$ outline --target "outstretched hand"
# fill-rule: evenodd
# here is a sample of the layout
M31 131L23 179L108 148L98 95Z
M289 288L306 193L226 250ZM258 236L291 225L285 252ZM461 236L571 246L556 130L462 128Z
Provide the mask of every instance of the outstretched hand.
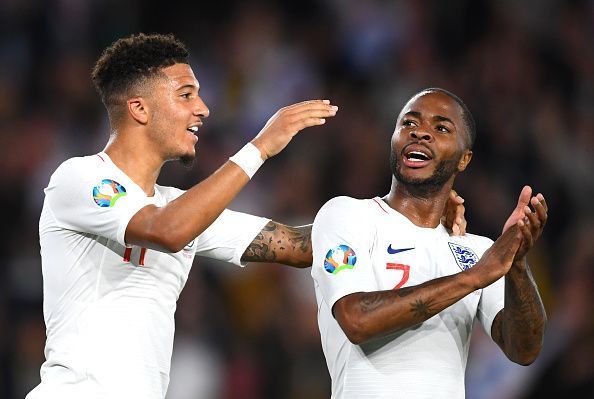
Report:
M460 236L465 235L466 231L467 222L464 216L465 211L464 200L461 196L459 196L455 190L451 190L441 220L442 225L451 231L451 235L456 236Z
M252 142L260 151L263 159L267 159L277 154L284 149L295 135L300 131L308 127L325 124L326 118L335 116L338 110L337 106L331 105L329 100L311 100L295 104L282 108L273 115Z
M503 234L511 227L517 225L522 235L522 242L516 254L514 260L519 260L523 258L532 247L542 233L548 217L548 208L544 196L540 193L532 198L532 188L529 186L524 186L520 194L517 205L503 227Z

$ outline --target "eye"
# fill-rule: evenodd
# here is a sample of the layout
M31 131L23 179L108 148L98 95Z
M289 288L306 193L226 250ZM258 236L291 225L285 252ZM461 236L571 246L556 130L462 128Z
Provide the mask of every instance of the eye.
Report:
M417 126L416 122L412 120L406 119L404 121L403 119L402 125L408 127L413 126Z
M448 128L443 125L439 125L435 128L440 132L444 133L448 133L451 131Z
M180 95L182 98L186 99L190 99L192 97L192 93L184 93Z

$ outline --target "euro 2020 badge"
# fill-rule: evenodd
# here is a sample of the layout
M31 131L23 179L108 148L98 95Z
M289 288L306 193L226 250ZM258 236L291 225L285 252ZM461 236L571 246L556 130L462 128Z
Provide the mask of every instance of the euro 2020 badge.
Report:
M118 199L126 195L126 189L122 185L115 181L110 179L103 179L100 184L96 185L93 189L93 198L96 204L101 207L113 207Z
M461 270L466 270L470 268L476 264L479 259L472 249L451 242L447 242L457 263Z
M348 269L352 269L356 262L356 255L353 249L348 246L343 244L329 250L326 255L324 262L324 267L327 272L331 274L336 274L343 270Z

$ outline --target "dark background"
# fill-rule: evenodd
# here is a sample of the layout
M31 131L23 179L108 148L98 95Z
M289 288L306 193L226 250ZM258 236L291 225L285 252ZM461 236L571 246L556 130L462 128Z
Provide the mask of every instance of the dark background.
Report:
M390 186L389 141L399 109L414 92L434 85L453 91L465 100L477 119L478 135L473 162L455 185L465 199L470 231L496 238L524 183L545 194L551 210L547 229L529 258L550 318L543 352L535 364L525 368L509 362L478 327L473 339L466 380L468 398L537 398L548 392L552 397L594 398L594 227L592 207L594 191L594 2L553 0L499 1L456 0L416 1L307 0L275 3L256 1L195 1L1 0L0 5L0 206L2 217L0 280L0 398L21 398L38 383L45 335L42 311L42 287L37 226L45 187L53 170L66 158L102 151L109 134L105 111L90 83L89 72L102 49L121 36L139 32L174 33L188 45L204 99L212 112L200 133L196 166L189 171L176 164L165 166L159 183L187 188L209 175L256 133L279 107L311 98L328 98L341 107L338 116L323 126L303 131L281 155L269 161L230 207L291 224L309 224L322 204L337 194L362 198L386 194ZM309 270L294 270L278 265L251 264L246 270L198 258L179 302L169 398L329 398L329 378L319 341L315 300Z

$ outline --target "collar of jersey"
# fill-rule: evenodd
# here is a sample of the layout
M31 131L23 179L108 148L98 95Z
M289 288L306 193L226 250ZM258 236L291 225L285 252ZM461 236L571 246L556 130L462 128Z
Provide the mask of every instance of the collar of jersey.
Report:
M416 225L405 216L403 214L389 206L383 199L379 197L375 197L373 200L389 215L397 218L413 226L423 232L432 233L443 233L448 234L447 229L440 223L437 227L433 228L427 227L421 227Z

